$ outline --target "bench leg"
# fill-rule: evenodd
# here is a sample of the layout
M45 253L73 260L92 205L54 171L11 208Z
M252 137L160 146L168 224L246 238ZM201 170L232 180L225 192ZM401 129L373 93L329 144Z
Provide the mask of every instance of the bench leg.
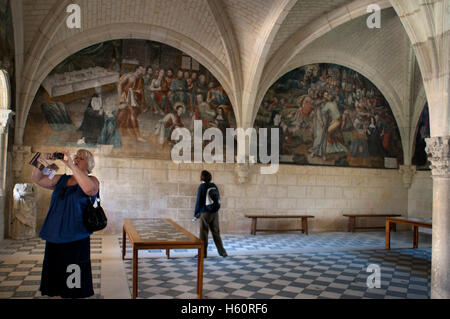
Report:
M257 218L252 218L251 231L251 235L255 235L256 233Z
M125 227L123 227L122 245L122 260L126 259L125 258L126 252L126 234Z
M354 232L355 230L356 222L356 218L354 216L350 216L349 218L348 225L348 232Z
M307 235L308 235L308 219L304 217L302 217L302 232Z

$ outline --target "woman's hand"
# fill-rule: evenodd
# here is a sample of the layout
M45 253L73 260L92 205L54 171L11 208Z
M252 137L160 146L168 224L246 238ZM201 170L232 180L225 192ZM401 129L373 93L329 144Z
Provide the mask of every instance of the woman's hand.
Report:
M69 151L65 151L67 152L62 152L65 154L66 160L65 159L61 159L61 160L68 168L72 169L75 165L75 163L74 163Z

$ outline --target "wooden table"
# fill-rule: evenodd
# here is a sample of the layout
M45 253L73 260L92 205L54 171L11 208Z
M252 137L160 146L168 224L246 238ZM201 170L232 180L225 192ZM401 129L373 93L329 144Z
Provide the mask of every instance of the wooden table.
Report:
M384 224L383 226L371 227L356 227L356 218L360 218L363 217L367 218L382 217L397 217L402 216L399 214L343 214L344 217L348 217L349 218L348 223L348 232L353 232L357 229L384 229ZM396 231L396 227L393 227L393 230Z
M144 249L166 249L167 258L170 258L170 249L198 249L197 284L197 294L199 299L202 299L203 287L203 277L204 247L202 241L190 233L172 220L170 219L156 219L141 218L137 219L124 219L123 226L122 259L125 259L126 251L126 236L129 240L133 251L132 263L133 273L133 291L132 298L135 299L138 293L138 251Z
M308 215L245 215L245 217L250 218L252 219L251 230L251 234L254 235L256 234L256 231L265 231L276 230L274 229L258 229L256 228L257 224L257 219L260 218L301 218L302 222L302 228L300 229L294 229L282 230L285 231L301 231L307 235L308 235L308 218L314 218L314 216Z
M419 237L418 230L419 227L432 228L432 219L426 219L407 217L390 217L386 218L386 222L385 249L390 249L390 231L391 225L400 224L404 224L413 226L413 248L418 248L418 241Z

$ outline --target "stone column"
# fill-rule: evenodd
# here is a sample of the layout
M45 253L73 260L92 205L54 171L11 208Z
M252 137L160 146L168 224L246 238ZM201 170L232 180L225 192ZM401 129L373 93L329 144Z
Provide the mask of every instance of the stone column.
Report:
M7 219L5 214L6 192L5 188L6 182L6 167L7 163L8 131L8 126L14 113L10 110L4 109L0 109L0 240L5 237L5 222Z
M450 299L450 136L444 137L432 137L426 139L427 146L426 151L431 164L433 183L433 202L432 259L431 298L436 299Z

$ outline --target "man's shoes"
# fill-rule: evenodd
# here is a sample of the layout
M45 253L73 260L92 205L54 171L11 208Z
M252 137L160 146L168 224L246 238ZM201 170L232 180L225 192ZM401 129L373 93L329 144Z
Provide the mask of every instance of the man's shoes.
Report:
M220 255L225 258L225 257L229 257L228 256L226 252L222 254L220 254Z

